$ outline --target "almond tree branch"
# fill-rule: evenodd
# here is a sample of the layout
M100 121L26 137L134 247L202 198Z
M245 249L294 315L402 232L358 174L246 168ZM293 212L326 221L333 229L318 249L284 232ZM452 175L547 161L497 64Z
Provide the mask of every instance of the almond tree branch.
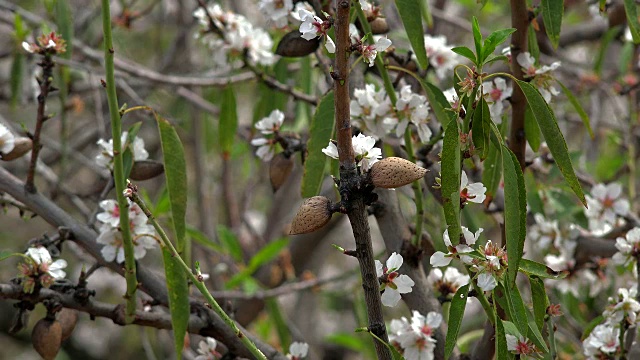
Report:
M360 177L356 167L354 150L352 144L352 135L350 119L349 68L350 47L349 24L351 5L350 0L337 0L336 5L336 19L335 24L336 46L335 70L332 74L334 82L335 115L337 138L337 145L340 167L341 200L349 203L348 215L356 242L356 255L359 261L368 316L368 327L370 331L384 341L389 342L384 321L378 280L376 272L367 211L363 194L357 185ZM392 355L386 345L378 341L374 341L376 352L379 359L390 360Z
M38 193L31 194L24 191L24 183L18 179L4 168L0 166L0 191L9 194L54 227L66 227L71 235L69 241L73 241L94 258L101 266L106 267L119 274L124 276L124 269L121 265L114 262L107 262L101 255L102 246L94 240L99 236L95 231L71 216L46 197ZM206 316L208 333L226 345L236 355L250 358L251 354L232 330L224 323L220 317L211 310L201 306L203 299L191 298L192 307L200 307ZM168 304L168 295L164 279L146 268L137 268L137 278L140 289L164 306ZM261 351L270 359L274 358L285 359L279 352L269 345L263 343L254 336L248 335Z

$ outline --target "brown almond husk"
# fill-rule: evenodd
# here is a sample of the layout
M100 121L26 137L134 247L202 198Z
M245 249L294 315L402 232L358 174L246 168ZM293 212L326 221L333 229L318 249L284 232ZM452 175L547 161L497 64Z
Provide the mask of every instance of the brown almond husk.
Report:
M31 139L25 137L21 137L14 140L14 148L10 153L1 155L1 159L5 161L11 161L19 158L23 156L29 152L32 148L33 144Z
M372 34L376 35L379 34L385 34L389 32L389 27L385 18L381 17L377 17L369 22L371 29Z
M388 157L373 164L369 172L370 179L375 187L384 188L397 188L411 183L421 178L426 174L427 170L405 159L397 157Z
M140 160L134 162L130 173L129 178L136 181L142 181L151 179L156 177L160 175L164 172L164 168L163 163L152 160Z
M57 321L61 324L62 334L61 341L64 341L70 338L75 328L79 318L78 313L76 310L64 308L58 312L57 317Z
M270 180L272 187L273 191L275 192L285 183L292 171L294 164L294 160L290 157L286 157L282 152L273 158L270 163L269 174Z
M320 44L320 39L316 38L309 40L302 38L302 35L299 30L293 30L285 35L279 42L275 52L278 55L286 57L303 57L313 53L317 50Z
M330 209L331 202L328 198L321 196L316 196L305 200L298 210L298 211L292 222L290 232L291 235L304 234L312 232L322 227L328 223L331 218L332 213Z
M32 331L32 344L35 350L46 360L54 360L61 347L62 335L62 329L61 324L57 321L44 318L37 322Z

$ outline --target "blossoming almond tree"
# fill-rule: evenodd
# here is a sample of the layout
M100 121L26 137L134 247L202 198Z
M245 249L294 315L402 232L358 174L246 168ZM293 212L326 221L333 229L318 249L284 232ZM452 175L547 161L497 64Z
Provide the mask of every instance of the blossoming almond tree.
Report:
M260 0L245 2L125 2L101 1L101 19L78 0L58 0L45 4L15 4L0 0L4 38L13 40L0 62L9 72L0 103L0 201L3 205L0 298L13 312L9 333L25 331L36 306L47 310L30 331L34 350L45 359L67 356L113 357L112 344L120 343L123 358L265 359L374 358L382 359L547 358L631 359L639 350L636 331L639 319L638 270L640 223L637 214L638 79L640 30L638 4L632 1L477 1ZM107 327L99 317L124 327ZM140 326L161 330L139 332Z

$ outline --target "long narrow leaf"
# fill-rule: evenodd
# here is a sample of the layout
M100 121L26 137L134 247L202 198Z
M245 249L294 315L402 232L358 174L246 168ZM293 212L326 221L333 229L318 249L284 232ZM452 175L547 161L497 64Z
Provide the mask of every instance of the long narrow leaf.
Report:
M519 267L520 260L523 254L524 243L526 235L526 192L523 175L518 160L510 149L503 145L504 200L505 204L505 233L507 246L508 264L508 287L513 287Z
M583 108L578 100L572 92L561 82L557 80L557 82L560 86L570 102L580 117L589 134L592 140L594 139L594 135L593 131L591 127L589 118L586 112Z
M426 69L428 65L424 37L424 32L422 24L422 10L418 0L394 0L409 40L416 56L418 63L422 69Z
M460 287L452 299L449 311L449 315L448 326L445 345L445 359L448 359L452 353L455 347L462 322L468 298L469 284Z
M557 48L559 44L560 33L562 20L564 11L564 0L542 0L541 3L542 10L543 20L545 26L546 32L554 47Z
M624 5L627 18L627 23L629 27L632 37L634 43L636 44L640 43L640 26L638 18L637 4L635 0L624 0Z
M441 180L442 184L441 188L443 200L443 205L446 223L447 223L448 233L453 245L458 244L461 230L459 217L460 211L460 195L461 157L460 150L459 131L457 119L453 119L448 125L444 133L441 167Z
M556 163L566 181L584 206L586 206L586 200L583 191L573 168L566 143L553 112L537 89L530 84L526 82L518 80L517 82L524 94L535 118L539 126Z
M231 152L234 143L238 124L237 107L235 95L232 86L228 85L223 91L221 103L219 125L218 132L221 149L223 156L228 156Z
M182 351L184 346L184 340L187 329L190 312L189 295L187 279L186 275L177 260L168 249L164 248L162 250L166 281L169 298L169 308L171 316L172 327L176 352L176 358L181 358Z
M304 170L301 187L302 197L306 198L314 196L318 194L324 178L327 156L321 150L328 145L334 126L334 117L335 111L333 102L334 96L332 91L321 99L312 118L310 129L309 133L310 137L307 143L307 156L304 165Z

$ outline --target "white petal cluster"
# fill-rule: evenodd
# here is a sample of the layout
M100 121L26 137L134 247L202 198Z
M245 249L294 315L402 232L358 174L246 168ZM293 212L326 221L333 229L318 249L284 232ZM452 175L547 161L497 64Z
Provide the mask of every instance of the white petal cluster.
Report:
M619 342L620 328L607 323L597 325L583 342L584 354L587 359L594 359L613 358L619 347Z
M528 228L528 237L534 244L536 248L542 251L547 250L552 245L560 249L562 242L561 234L557 220L549 220L545 218L545 216L539 213L534 214L535 223Z
M362 50L361 52L365 62L369 63L369 67L373 67L378 52L382 52L387 50L391 46L392 42L385 36L383 36L378 38L375 44L363 46Z
M298 15L302 22L299 29L303 39L310 40L320 37L324 37L325 47L329 53L335 53L335 44L332 39L327 33L330 26L318 16L311 12L305 9L300 9Z
M198 355L195 358L195 360L214 360L218 359L221 355L216 351L217 343L216 339L209 337L207 337L199 342L199 346L197 350Z
M453 247L448 233L448 229L445 230L443 234L443 241L449 251L447 254L440 251L435 252L430 259L430 264L434 267L441 267L448 266L454 257L458 257L466 264L471 264L471 258L468 256L463 254L472 252L474 250L472 247L477 241L480 235L483 231L483 228L479 228L474 234L466 227L462 226L461 228L465 243L461 243Z
M451 73L456 65L460 62L459 56L451 50L452 46L447 44L446 37L442 35L436 36L425 35L424 38L426 51L430 65L435 69L437 77L441 80L451 76Z
M450 266L443 272L440 268L435 268L431 270L427 278L428 282L437 294L438 293L444 297L450 297L461 287L469 283L470 277L467 275L461 273L457 268Z
M401 294L410 293L415 283L408 275L400 274L396 271L403 265L403 257L395 252L388 258L385 266L379 261L375 259L376 271L378 277L383 279L381 290L384 290L381 299L383 305L390 307L395 307L401 298Z
M511 85L507 84L506 80L502 78L494 78L492 82L483 82L483 95L488 103L491 116L493 120L496 124L500 124L502 120L502 115L504 111L504 102L513 94L513 89Z
M403 356L406 360L429 360L434 359L434 351L437 341L433 335L442 322L442 315L435 312L429 312L426 317L417 311L413 311L413 315L410 322L404 317L392 320L390 326L389 339L391 344L400 349Z
M60 259L53 261L49 252L45 247L32 247L27 250L27 255L35 261L39 265L39 269L47 273L54 279L62 279L66 276L66 272L61 269L67 268L67 263L64 259Z
M370 136L366 136L361 133L352 137L352 145L356 158L357 166L360 166L361 170L366 172L370 169L372 165L382 158L382 152L380 148L375 147L376 139ZM323 153L328 156L335 159L339 159L338 150L336 144L330 141L327 147L321 150Z
M2 124L0 124L0 159L4 155L8 154L14 149L15 143L15 137L11 131L6 127Z
M539 90L546 102L550 102L552 97L558 95L559 92L553 85L554 78L551 72L562 66L560 62L554 62L549 66L545 65L541 67L536 67L534 57L528 52L523 52L518 55L516 59L518 63L522 68L523 74L525 78L530 78L531 83Z
M350 103L350 111L352 120L356 126L360 127L360 130L369 134L375 139L379 139L385 136L394 129L397 123L396 119L392 118L391 111L391 102L384 89L376 90L374 84L366 84L364 88L354 90L353 98Z
M485 194L487 189L481 182L469 183L469 181L466 172L463 170L461 174L460 195L460 199L462 204L469 202L477 203L482 204L486 198Z
M105 245L101 248L101 253L104 259L110 262L116 260L117 263L123 263L125 258L122 236L120 229L120 209L116 200L105 200L100 203L100 206L104 211L98 214L97 218L102 224L99 229L99 235L95 242ZM128 207L129 221L129 226L134 245L134 259L140 259L145 256L148 249L156 247L155 230L151 225L147 224L148 219L137 204L130 202Z
M232 12L223 11L219 4L213 4L207 7L207 11L200 7L193 14L205 30L210 27L208 13L212 16L214 24L219 31L214 34L203 39L213 52L213 62L220 67L228 67L230 57L240 57L246 52L249 61L254 64L265 65L265 66L274 64L277 60L276 56L272 51L273 41L268 33L263 29L255 27L246 17Z
M111 170L113 166L113 139L109 139L109 141L105 141L104 139L98 139L97 144L101 149L101 151L95 158L96 163L100 166ZM130 145L134 160L135 161L146 160L149 156L149 155L145 148L145 144L143 139L136 136ZM121 143L124 149L127 141L128 132L124 131L121 136Z
M308 354L309 346L307 343L303 342L294 342L290 345L289 350L289 354L287 354L287 358L291 360L300 360L306 358Z
M278 132L284 121L284 113L277 109L272 111L270 115L262 119L255 124L255 128L264 135L270 135ZM264 161L267 162L271 160L275 154L277 142L274 138L260 137L251 140L251 145L258 147L255 154Z
M598 184L592 187L590 195L586 195L588 208L585 210L585 214L589 221L589 229L593 232L599 234L606 233L614 227L622 224L624 216L628 214L630 207L629 201L622 196L622 188L620 184L616 183L611 183L607 185L603 184Z
M428 103L426 97L412 92L410 84L401 89L396 105L397 112L401 114L403 118L398 124L396 130L396 134L398 137L402 137L410 121L416 126L420 140L424 143L428 142L430 140L432 133L427 123L430 108Z
M287 25L288 21L287 20L289 14L293 8L293 0L260 0L259 4L259 8L263 13L266 17L272 21L276 27L281 28Z
M637 255L635 255L640 253L640 228L636 227L627 232L627 234L623 237L618 237L616 240L616 247L618 251L612 256L612 261L617 264L627 266L632 263L636 263L637 259Z

